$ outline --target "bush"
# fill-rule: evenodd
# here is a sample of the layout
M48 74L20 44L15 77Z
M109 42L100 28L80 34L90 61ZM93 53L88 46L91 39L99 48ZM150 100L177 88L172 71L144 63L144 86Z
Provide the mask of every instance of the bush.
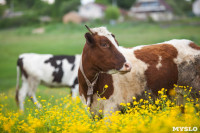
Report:
M107 8L105 12L105 16L106 20L117 20L119 18L120 14L120 12L118 8L114 6L111 6L107 7Z
M23 16L12 18L6 18L1 20L0 23L0 29L8 28L12 28L17 27L30 25L37 24L41 23L40 22L37 16L23 15Z
M0 5L0 19L4 13L4 12L6 8L6 6L2 5Z

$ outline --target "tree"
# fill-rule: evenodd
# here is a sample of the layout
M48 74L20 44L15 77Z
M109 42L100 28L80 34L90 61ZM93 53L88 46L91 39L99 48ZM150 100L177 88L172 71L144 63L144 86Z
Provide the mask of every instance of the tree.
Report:
M116 6L111 6L107 7L107 8L105 12L105 18L108 20L117 20L118 19L120 15L120 11L119 10Z
M112 4L112 0L95 0L95 3L97 3L105 5L111 5Z
M69 0L71 1L62 2L62 5L60 7L60 15L62 15L62 16L68 12L73 10L77 10L77 9L80 4L80 0Z
M115 0L116 3L118 7L129 10L132 5L137 1L135 0ZM107 5L113 5L111 4L115 1L113 0L96 0L95 2L100 4Z
M137 0L118 0L117 3L117 5L121 8L129 10L136 1Z
M6 6L4 5L0 5L0 19L2 17L6 8Z
M175 14L180 15L189 14L192 10L192 1L178 0L166 0L167 3L172 7Z

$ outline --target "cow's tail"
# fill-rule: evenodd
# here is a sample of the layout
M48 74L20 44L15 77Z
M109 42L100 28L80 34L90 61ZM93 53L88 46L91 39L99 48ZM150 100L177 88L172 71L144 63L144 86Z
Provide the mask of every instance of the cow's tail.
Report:
M16 86L16 94L15 99L17 103L18 106L19 103L19 98L18 100L19 90L19 81L21 70L20 72L20 68L17 64L17 73Z

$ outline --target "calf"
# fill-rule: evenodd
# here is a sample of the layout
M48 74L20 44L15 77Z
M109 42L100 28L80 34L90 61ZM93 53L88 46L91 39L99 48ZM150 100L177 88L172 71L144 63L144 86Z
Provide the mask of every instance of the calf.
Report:
M71 89L72 97L76 97L78 90L78 79L77 77L80 59L80 55L70 56L63 55L59 56L48 54L25 53L20 55L17 62L17 75L16 96L16 100L21 110L24 110L24 100L27 95L35 103L36 101L36 105L39 109L41 107L40 103L37 101L35 93L37 88L39 84L43 84L50 87L70 87ZM19 89L19 80L20 72L21 70L22 86L20 90Z
M132 47L134 48L124 48L119 46L115 36L108 31L105 27L93 28L88 28L89 32L85 34L86 42L83 50L82 57L78 74L79 84L79 93L82 100L85 103L91 108L91 112L97 115L99 114L98 110L104 110L103 114L122 109L121 108L120 103L132 102L132 97L141 97L144 93L145 90L152 92L154 96L158 96L158 90L165 88L169 90L174 88L174 84L193 86L196 91L200 85L200 68L199 70L200 62L200 48L191 41L189 40L173 40L162 43L151 45ZM98 101L98 97L105 97L106 101ZM108 88L103 86L108 85Z

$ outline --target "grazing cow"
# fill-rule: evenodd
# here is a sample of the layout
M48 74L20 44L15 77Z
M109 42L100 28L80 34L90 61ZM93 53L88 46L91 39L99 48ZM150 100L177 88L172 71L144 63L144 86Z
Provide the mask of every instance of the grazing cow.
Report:
M35 104L36 101L36 105L39 109L41 107L40 103L37 101L35 93L38 86L41 83L47 86L52 87L71 87L71 89L72 97L76 97L76 96L78 92L78 77L77 77L80 59L81 55L69 56L64 55L58 56L47 54L46 54L24 53L20 55L17 62L17 75L16 96L16 100L21 110L24 110L24 106L23 103L26 96L30 97ZM19 89L19 78L20 72L21 70L22 86L20 90Z
M158 95L158 90L165 88L169 90L174 88L174 84L183 85L188 85L193 87L193 89L197 91L197 89L200 85L200 48L191 41L189 40L173 40L162 43L151 45L132 47L134 48L124 48L119 46L115 36L108 31L105 27L93 28L89 28L87 27L90 33L85 33L86 42L83 51L78 74L79 86L79 94L83 102L90 107L90 111L97 115L99 114L98 110L103 110L104 114L112 111L116 111L121 109L120 103L125 103L133 101L132 97L140 98L144 93L145 90L152 93L154 97ZM104 97L107 99L98 101L98 97ZM103 86L108 85L108 88ZM126 63L128 61L132 64Z

